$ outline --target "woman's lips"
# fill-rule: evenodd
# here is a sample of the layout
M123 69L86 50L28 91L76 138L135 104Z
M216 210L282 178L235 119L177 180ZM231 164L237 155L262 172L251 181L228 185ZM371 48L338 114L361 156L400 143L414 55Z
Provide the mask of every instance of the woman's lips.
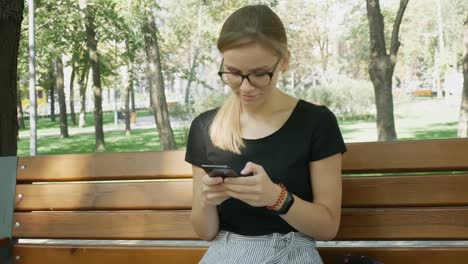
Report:
M252 101L256 99L257 95L241 95L242 99L246 100L247 101Z

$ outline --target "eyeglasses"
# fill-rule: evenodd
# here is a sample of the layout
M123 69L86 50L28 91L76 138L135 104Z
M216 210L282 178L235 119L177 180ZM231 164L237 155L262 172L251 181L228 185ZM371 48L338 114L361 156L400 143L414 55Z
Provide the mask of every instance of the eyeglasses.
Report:
M263 88L267 86L271 83L272 78L281 59L280 57L274 66L272 71L266 72L254 72L247 74L228 72L222 71L223 67L224 59L222 61L218 74L223 82L224 83L233 87L239 87L246 78L252 86L259 88Z

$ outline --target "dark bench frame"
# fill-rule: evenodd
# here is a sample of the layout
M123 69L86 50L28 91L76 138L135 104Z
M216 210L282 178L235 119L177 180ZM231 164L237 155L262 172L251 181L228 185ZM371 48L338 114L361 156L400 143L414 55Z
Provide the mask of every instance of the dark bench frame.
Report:
M0 236L9 238L0 241L0 256L10 256L10 263L128 263L137 264L157 260L161 263L196 263L206 250L206 245L196 244L197 236L191 228L189 219L192 193L191 166L183 161L184 151L41 156L20 158L12 157L0 158L1 171L0 176ZM348 144L349 151L343 158L343 205L342 220L336 241L464 241L468 240L468 139L358 143ZM334 263L348 253L368 254L387 263L462 263L468 259L468 244L413 247L409 246L319 247L324 263ZM105 244L91 244L71 242L56 244L19 243L18 239L29 238L55 239L104 240ZM161 244L151 245L114 245L107 241L122 240L159 240ZM102 182L108 180L149 180L149 182ZM376 173L374 176L350 177L362 173Z

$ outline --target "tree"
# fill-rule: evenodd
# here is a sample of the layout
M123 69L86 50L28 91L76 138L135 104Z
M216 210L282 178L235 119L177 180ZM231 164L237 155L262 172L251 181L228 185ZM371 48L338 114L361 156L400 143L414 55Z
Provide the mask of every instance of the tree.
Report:
M94 113L95 135L95 147L96 151L104 151L105 149L104 133L103 129L102 96L101 71L100 57L98 51L98 44L96 36L95 25L95 15L96 11L95 9L95 5L88 4L87 0L83 0L82 7L85 17L85 25L86 29L87 41L86 40L92 71L93 84L94 100Z
M17 89L18 93L17 94L17 116L19 129L25 129L24 117L23 117L24 115L22 107L21 98L21 90L19 89Z
M72 63L72 71L70 81L70 109L71 121L73 126L76 126L76 116L74 106L74 84L76 72L76 64L73 60Z
M67 138L69 137L68 130L67 115L65 95L64 86L64 79L63 66L62 57L58 56L55 61L56 77L56 84L58 95L59 100L60 118L60 136L63 138Z
M19 46L21 25L23 17L24 2L15 0L0 0L0 59L0 83L2 84L0 87L0 156L17 156L17 137L18 133L17 110L17 74L18 52Z
M48 87L49 94L50 100L50 114L51 122L55 122L56 121L55 112L55 105L56 77L55 66L53 62L50 63L50 64L48 76L47 80L44 82L48 85L45 86Z
M162 150L172 149L176 149L176 145L169 117L165 93L164 83L162 74L160 54L157 35L157 30L154 17L152 13L152 9L148 8L145 15L146 19L143 28L145 43L145 48L147 57L148 71L148 76L150 83L152 107L156 122L161 146Z
M460 114L459 126L458 133L458 137L468 137L468 17L467 17L464 24L464 54L462 63L464 80L463 83L462 101L461 105Z
M399 37L399 31L403 16L409 0L400 0L400 4L393 27L389 54L385 43L384 26L383 17L380 8L379 0L366 0L367 13L368 17L370 37L370 50L369 73L374 88L377 112L377 119L378 141L397 140L393 110L392 79L397 59L398 50L400 46Z

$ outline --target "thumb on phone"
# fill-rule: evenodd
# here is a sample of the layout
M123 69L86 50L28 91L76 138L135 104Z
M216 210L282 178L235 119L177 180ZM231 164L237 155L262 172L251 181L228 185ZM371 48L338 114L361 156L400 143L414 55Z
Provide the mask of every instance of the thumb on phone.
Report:
M245 175L252 174L252 175L257 173L257 165L255 163L251 162L247 162L244 168L241 172L241 174Z

